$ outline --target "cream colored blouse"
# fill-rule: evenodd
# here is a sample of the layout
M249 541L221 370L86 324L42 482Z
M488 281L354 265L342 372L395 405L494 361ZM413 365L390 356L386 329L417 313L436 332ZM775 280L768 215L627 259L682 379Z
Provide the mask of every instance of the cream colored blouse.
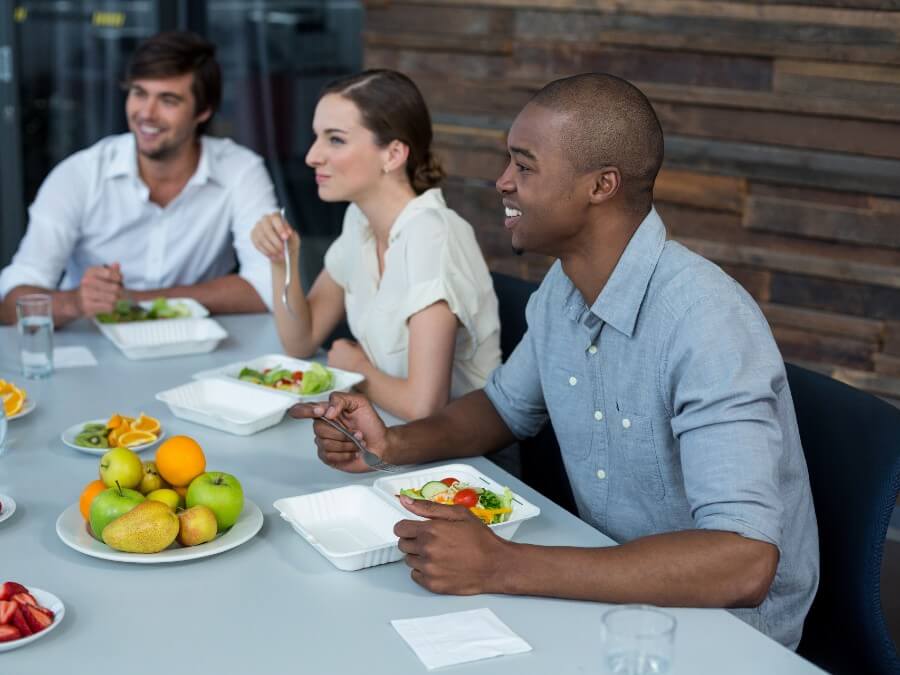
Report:
M456 398L484 385L489 374L501 361L498 304L488 269L470 224L446 205L440 189L434 187L409 202L392 226L385 255L383 277L379 280L375 238L364 215L354 203L349 206L344 217L342 233L326 252L324 264L330 276L344 289L347 320L351 331L371 361L379 370L398 378L408 378L409 317L439 301L446 301L461 324L457 334L452 376L451 398Z

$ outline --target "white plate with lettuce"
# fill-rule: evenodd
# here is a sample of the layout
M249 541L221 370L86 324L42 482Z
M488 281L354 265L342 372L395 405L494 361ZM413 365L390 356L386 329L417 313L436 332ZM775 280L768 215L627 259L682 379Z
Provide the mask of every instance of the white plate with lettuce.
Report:
M362 374L324 366L315 362L302 360L279 354L269 354L247 361L237 362L215 369L198 372L193 375L193 379L200 380L215 378L226 378L250 387L262 387L289 397L299 402L325 401L333 391L348 391L365 379Z

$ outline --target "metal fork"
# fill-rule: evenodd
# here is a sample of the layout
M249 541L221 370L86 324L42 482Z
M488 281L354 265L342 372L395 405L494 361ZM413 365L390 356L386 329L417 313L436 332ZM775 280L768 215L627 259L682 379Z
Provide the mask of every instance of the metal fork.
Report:
M387 472L394 472L403 471L405 468L384 462L380 457L368 449L347 429L342 425L334 421L323 416L317 418L323 421L341 433L351 441L358 449L365 463L372 469Z
M293 311L288 300L288 289L291 282L291 262L289 253L288 242L286 239L283 243L283 252L286 272L284 286L282 294L282 301L288 312L294 319L298 319L297 315ZM280 210L282 220L285 220L285 209L283 206Z

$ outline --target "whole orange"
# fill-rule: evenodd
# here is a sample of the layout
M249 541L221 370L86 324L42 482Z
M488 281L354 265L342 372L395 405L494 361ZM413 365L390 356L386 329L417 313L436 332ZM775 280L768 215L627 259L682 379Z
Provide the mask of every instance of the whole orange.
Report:
M186 436L175 436L162 443L157 451L155 460L159 474L173 487L187 486L193 479L204 472L206 465L206 460L202 448L194 439Z
M91 482L86 486L81 494L79 501L79 508L82 515L86 521L89 521L90 515L90 508L92 500L101 492L108 488L102 481L98 479Z

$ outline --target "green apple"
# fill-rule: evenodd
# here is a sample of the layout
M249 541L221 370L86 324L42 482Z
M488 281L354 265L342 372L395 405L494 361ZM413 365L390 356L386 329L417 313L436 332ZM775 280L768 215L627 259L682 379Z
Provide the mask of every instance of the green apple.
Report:
M154 461L143 461L142 466L143 474L142 479L137 489L143 494L146 495L153 491L168 487L168 485L160 475Z
M96 495L90 505L90 528L95 537L102 541L102 533L106 526L114 520L128 512L140 503L145 501L145 497L135 490L116 486L105 490Z
M191 508L199 504L209 507L216 517L219 532L229 528L236 522L243 508L243 492L240 482L232 475L221 472L207 472L195 478L189 485L186 496L186 506Z
M208 542L215 538L218 530L216 515L209 507L202 505L197 505L178 513L180 524L178 540L183 546L192 546Z
M145 496L149 500L153 500L161 502L170 507L173 512L177 512L179 506L183 506L183 499L176 491L170 488L161 488L150 492Z
M143 465L138 455L127 448L119 447L110 450L101 457L99 473L100 478L108 487L137 488L141 483L144 473Z

